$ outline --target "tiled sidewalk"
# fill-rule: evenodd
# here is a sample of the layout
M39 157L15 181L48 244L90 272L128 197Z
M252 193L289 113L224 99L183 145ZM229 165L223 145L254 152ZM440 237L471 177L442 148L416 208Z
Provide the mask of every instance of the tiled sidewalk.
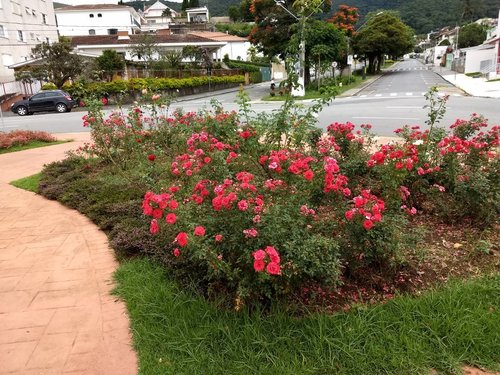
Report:
M7 182L41 171L43 164L64 158L64 152L77 146L79 142L0 155L0 374L89 374L124 375L137 373L137 362L135 353L131 347L128 318L124 304L109 294L113 286L111 281L113 272L117 266L112 250L108 246L106 236L86 218L75 211L31 193L11 186ZM88 134L72 134L71 138L88 139Z

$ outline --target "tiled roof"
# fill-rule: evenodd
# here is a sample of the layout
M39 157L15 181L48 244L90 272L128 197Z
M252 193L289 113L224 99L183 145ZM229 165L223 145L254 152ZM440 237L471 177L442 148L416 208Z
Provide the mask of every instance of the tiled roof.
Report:
M217 41L232 42L244 42L249 41L245 38L221 32L197 31L189 33L192 35L198 36L210 39Z
M129 39L118 39L118 35L104 35L82 36L74 36L70 39L73 46L82 45L105 45L128 44L135 44L140 42L141 35L137 34L129 35ZM150 34L155 37L155 42L159 44L180 43L214 43L214 40L191 34L178 34L162 35Z
M98 10L119 9L132 9L134 8L128 6L115 4L90 4L88 5L82 5L68 6L62 7L55 9L57 12L62 11L68 11L89 10Z

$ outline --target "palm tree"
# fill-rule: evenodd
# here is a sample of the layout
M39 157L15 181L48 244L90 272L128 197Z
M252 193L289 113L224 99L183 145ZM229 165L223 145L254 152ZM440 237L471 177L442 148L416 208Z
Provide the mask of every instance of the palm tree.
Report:
M165 8L162 13L161 16L163 18L171 18L172 14L172 10L169 8Z

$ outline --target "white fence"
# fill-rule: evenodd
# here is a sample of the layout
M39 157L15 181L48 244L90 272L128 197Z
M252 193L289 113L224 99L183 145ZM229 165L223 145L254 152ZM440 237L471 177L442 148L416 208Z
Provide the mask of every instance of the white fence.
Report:
M10 95L22 94L23 95L31 95L37 92L41 89L41 82L36 80L32 83L25 83L18 81L0 82L0 96L6 97Z

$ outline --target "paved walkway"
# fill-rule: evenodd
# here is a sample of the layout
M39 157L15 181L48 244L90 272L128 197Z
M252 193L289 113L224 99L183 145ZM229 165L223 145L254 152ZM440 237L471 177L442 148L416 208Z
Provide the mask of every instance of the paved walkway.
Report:
M53 374L124 375L137 373L137 362L135 353L131 348L129 324L124 303L109 294L113 287L111 280L117 263L103 233L84 216L53 201L49 201L35 194L12 187L7 182L41 171L43 164L63 158L66 151L76 147L88 138L87 134L70 134L77 142L0 155L0 374L30 375L35 374Z

